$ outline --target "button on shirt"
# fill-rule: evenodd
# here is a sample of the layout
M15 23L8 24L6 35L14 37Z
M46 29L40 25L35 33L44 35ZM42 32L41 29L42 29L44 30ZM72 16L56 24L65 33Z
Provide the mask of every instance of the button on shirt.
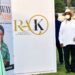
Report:
M59 33L59 40L61 45L61 42L64 46L69 45L75 45L75 40L74 42L75 34L75 20L69 20L71 21L64 20L61 24L60 30Z

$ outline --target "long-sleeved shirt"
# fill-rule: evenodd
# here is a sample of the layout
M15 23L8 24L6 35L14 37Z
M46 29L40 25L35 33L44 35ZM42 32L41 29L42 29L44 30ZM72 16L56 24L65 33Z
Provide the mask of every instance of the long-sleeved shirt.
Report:
M75 45L75 40L74 42L75 34L75 20L69 20L71 21L64 20L61 24L61 25L59 33L59 37L60 45L62 42L63 46L70 45Z

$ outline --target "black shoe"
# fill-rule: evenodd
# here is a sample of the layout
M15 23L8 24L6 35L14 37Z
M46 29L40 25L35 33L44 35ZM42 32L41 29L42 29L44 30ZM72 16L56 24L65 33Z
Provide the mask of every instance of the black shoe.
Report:
M63 62L60 62L60 65L63 65Z
M75 70L71 70L71 72L75 73Z

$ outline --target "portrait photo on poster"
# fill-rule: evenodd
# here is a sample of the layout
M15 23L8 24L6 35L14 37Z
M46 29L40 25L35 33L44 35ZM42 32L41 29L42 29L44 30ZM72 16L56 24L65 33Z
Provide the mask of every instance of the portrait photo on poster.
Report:
M0 3L0 45L1 53L4 65L6 73L8 73L5 75L14 75L14 61L13 58L14 60L13 47L13 32L12 23L11 18L12 20L11 6L11 0L6 0L8 1L4 0L1 0Z

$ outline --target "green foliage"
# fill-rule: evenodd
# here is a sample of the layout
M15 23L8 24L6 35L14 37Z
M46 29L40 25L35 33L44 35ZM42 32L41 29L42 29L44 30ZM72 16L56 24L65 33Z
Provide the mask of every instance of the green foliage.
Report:
M65 6L66 6L64 2L64 0L55 0L55 12L57 13L61 13L65 11Z

